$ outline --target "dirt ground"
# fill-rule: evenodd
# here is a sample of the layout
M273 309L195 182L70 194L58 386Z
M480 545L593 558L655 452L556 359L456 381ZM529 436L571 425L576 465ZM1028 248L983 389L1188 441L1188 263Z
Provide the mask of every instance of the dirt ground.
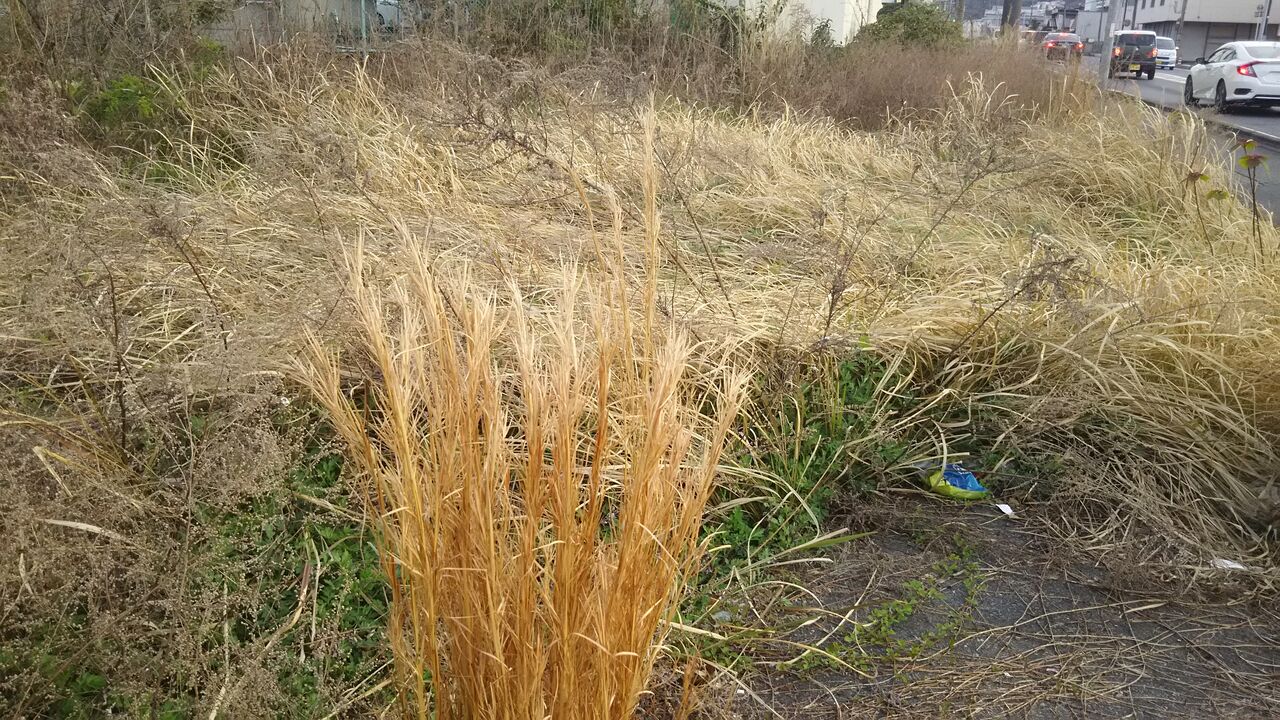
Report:
M827 562L761 585L777 590L755 593L731 613L721 612L725 636L746 639L735 646L755 663L730 690L725 716L743 718L912 718L935 717L1104 718L1280 718L1280 617L1272 606L1235 600L1234 570L1208 570L1193 595L1152 568L1134 567L1121 555L1062 542L1049 529L1050 508L1019 507L1011 519L989 502L965 506L943 503L919 492L886 496L847 514L849 528L875 534L838 547Z
M866 536L829 548L821 562L783 563L742 583L743 592L717 596L709 628L726 640L699 648L712 661L737 673L736 679L705 668L702 717L712 720L879 718L1280 718L1280 611L1248 581L1251 570L1218 570L1188 549L1186 567L1170 569L1163 538L1134 538L1125 548L1063 539L1064 509L1050 504L1017 504L1011 519L989 502L962 505L914 490L890 490L846 502L828 523ZM127 498L115 501L111 534L90 526L50 525L46 518L86 518L90 506L108 502L84 477L49 474L29 447L40 439L11 427L0 433L13 453L4 494L22 506L11 513L13 560L0 579L7 590L0 614L0 650L20 636L35 644L5 662L59 662L68 681L45 688L31 672L6 681L0 664L0 697L22 717L33 707L55 707L54 716L86 717L107 702L87 679L121 688L174 687L184 671L203 681L212 654L191 640L219 624L205 617L174 615L174 608L216 606L197 592L204 572L222 589L230 567L246 574L246 594L224 613L241 619L246 637L231 657L240 692L228 706L232 717L316 717L341 704L354 683L384 665L381 605L368 602L384 584L375 564L347 558L359 529L335 509L349 494L317 471L266 494L293 499L230 504L246 529L192 542L239 548L225 558L209 549L196 554L189 586L167 580L183 534L175 531L164 553L139 553L134 538L165 549L155 513L163 494L133 510ZM325 571L314 612L319 631L290 633L277 649L265 644L295 612L296 601L286 591L316 552ZM683 668L677 665L647 704L642 717L677 717ZM268 682L281 667L318 685L302 701ZM297 493L323 498L330 515L296 499ZM325 650L345 637L368 650ZM341 713L362 718L387 699ZM172 641L153 641L154 628L171 628ZM79 491L70 499L58 497L59 480ZM41 618L60 619L57 633L41 629Z

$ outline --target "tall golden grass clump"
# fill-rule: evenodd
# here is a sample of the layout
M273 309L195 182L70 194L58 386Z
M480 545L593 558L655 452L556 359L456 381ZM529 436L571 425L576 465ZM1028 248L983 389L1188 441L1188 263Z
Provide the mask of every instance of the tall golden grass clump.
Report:
M645 322L632 323L624 297L599 297L572 269L558 292L527 298L513 287L504 295L476 290L463 276L437 278L423 252L410 251L409 272L386 293L367 287L359 256L352 265L354 307L371 372L356 394L347 389L337 359L316 345L304 373L371 485L385 569L392 582L391 637L406 714L439 718L627 718L633 715L684 582L699 560L701 519L725 439L744 390L737 377L696 378L691 375L691 347L680 333L657 332ZM716 420L698 412L716 394Z

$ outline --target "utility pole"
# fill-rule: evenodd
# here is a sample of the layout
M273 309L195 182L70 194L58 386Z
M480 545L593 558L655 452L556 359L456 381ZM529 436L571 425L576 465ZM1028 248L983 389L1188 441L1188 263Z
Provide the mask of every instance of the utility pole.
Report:
M1108 8L1106 40L1103 44L1105 51L1102 55L1099 71L1100 81L1105 83L1111 74L1110 70L1113 59L1113 53L1115 45L1115 38L1114 33L1116 29L1117 16L1123 17L1123 11L1117 14L1117 10L1121 9L1123 0L1110 0Z
M1137 29L1137 17L1139 6L1139 0L1133 0L1133 8L1132 19L1129 26L1130 29L1135 30Z
M360 24L361 46L361 56L363 61L367 62L369 55L368 18L366 4L367 0L360 0Z
M1175 44L1179 49L1180 53L1181 39L1181 33L1182 33L1188 6L1190 0L1182 0L1182 4L1179 17L1175 26L1175 31L1174 36Z
M1266 0L1265 5L1258 5L1262 12L1257 28L1255 40L1266 40L1266 29L1268 25L1272 7L1272 0Z

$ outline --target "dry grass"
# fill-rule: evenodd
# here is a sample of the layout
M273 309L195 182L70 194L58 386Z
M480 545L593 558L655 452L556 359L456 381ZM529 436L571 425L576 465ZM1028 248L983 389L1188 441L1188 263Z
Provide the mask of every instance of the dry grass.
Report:
M433 46L411 49L379 66L290 54L237 62L201 78L156 71L154 78L181 101L188 127L169 129L176 156L123 155L87 147L70 131L55 139L68 164L13 164L4 172L0 228L0 313L7 420L51 432L12 445L23 458L39 457L74 486L69 493L36 461L5 490L21 532L1 554L23 558L23 576L3 580L16 617L54 596L70 605L118 591L107 576L79 583L99 544L121 565L136 551L100 533L68 559L56 549L70 531L40 519L85 523L158 551L155 568L180 555L188 498L216 498L226 508L255 493L255 482L223 483L207 453L271 433L263 408L297 392L287 382L311 335L367 355L399 373L418 366L442 369L405 397L385 368L366 385L378 407L398 402L406 419L436 400L453 408L448 432L484 442L467 461L492 460L480 476L442 470L441 480L508 504L491 543L444 548L430 541L413 552L463 552L503 567L466 592L496 613L502 593L536 589L559 568L595 568L602 588L615 576L610 554L657 540L626 537L571 558L535 542L541 555L519 550L531 531L562 540L587 531L585 519L527 512L528 488L497 483L504 463L518 479L534 471L518 463L533 422L572 447L595 441L600 401L609 409L670 403L672 419L651 425L634 412L610 412L613 464L601 465L601 484L622 483L619 468L699 425L685 395L666 396L637 374L674 379L684 362L759 370L776 350L873 355L895 372L879 387L887 410L866 434L843 442L852 457L871 456L888 440L911 450L874 480L896 480L911 460L970 452L1008 459L995 472L1038 473L1031 482L1075 506L1062 523L1120 561L1140 549L1160 576L1194 582L1211 556L1249 563L1250 594L1273 589L1277 410L1277 233L1264 228L1260 253L1241 203L1203 200L1205 190L1230 183L1229 167L1195 117L1165 115L1097 95L1062 77L1034 112L999 88L957 73L944 104L873 134L808 113L723 113L659 96L647 139L648 85L618 80L615 66L574 67L558 73ZM691 556L692 512L654 519L671 551L626 637L582 631L614 653L591 657L582 638L568 667L603 678L617 652L636 652L615 699L626 704L652 657L650 642ZM556 588L517 607L532 614L518 633L500 612L463 647L404 641L401 667L450 663L455 651L489 674L516 661L501 639L558 632ZM341 259L355 237L365 241L364 299L384 298L391 322L351 312ZM389 491L401 487L383 458L441 463L424 447L372 445L365 470ZM456 350L454 371L415 343L420 334L452 342L474 330L484 342ZM402 444L418 430L358 415L345 422L348 442L399 431ZM582 504L604 498L571 472L567 449L550 472ZM189 650L203 669L192 676L205 714L225 675ZM198 436L185 430L192 414L214 407L236 419ZM206 617L183 627L192 648L224 612L205 596ZM426 631L419 601L402 602L398 622ZM398 550L408 524L388 516L382 541ZM456 314L439 315L441 292L475 299ZM244 163L215 162L223 152L191 137L226 140ZM460 534L479 520L462 515L425 529ZM237 673L264 656L248 644L230 660ZM580 391L556 386L564 366L582 368ZM576 316L559 309L576 282L584 283ZM549 337L517 341L519 327L559 328ZM488 399L462 394L452 377L487 387ZM588 403L580 408L530 401L559 394ZM465 582L438 572L400 585ZM674 327L692 339L685 354L665 339ZM569 648L540 635L544 661ZM462 624L458 607L438 605L434 616ZM59 456L93 477L74 485ZM324 374L330 410L347 407ZM480 678L457 677L458 703ZM700 442L689 476L705 479ZM479 419L519 433L480 432ZM513 392L523 362L532 384ZM127 616L88 604L93 618ZM163 168L162 181L140 179L146 168ZM616 368L606 389L592 372ZM180 607L191 599L172 592L162 601ZM727 343L742 349L731 355L707 354ZM447 280L428 284L422 263ZM1188 188L1191 170L1211 177ZM656 347L634 357L623 346Z
M523 298L514 287L504 303L461 278L438 281L428 258L410 248L412 261L406 281L387 292L366 287L358 253L351 284L370 377L354 396L345 384L343 366L318 344L303 372L373 487L372 512L380 527L383 563L393 583L390 636L397 662L401 700L406 716L449 718L632 718L685 585L700 562L702 518L722 450L743 396L742 376L724 377L721 369L701 378L701 393L689 374L691 348L679 332L653 326L651 312L631 316L622 277L593 292L570 272L561 290ZM714 418L700 417L700 407L713 407Z
M935 112L946 108L955 87L963 87L972 77L981 77L984 85L1030 116L1058 109L1062 87L1049 66L1015 47L996 44L981 44L941 48L906 47L895 44L862 42L844 48L820 51L793 44L765 44L740 53L738 82L715 87L683 87L666 79L663 84L714 103L723 98L727 90L738 89L747 106L784 105L793 109L814 110L854 127L874 130L896 122L925 120ZM866 72L870 68L911 69L907 72Z

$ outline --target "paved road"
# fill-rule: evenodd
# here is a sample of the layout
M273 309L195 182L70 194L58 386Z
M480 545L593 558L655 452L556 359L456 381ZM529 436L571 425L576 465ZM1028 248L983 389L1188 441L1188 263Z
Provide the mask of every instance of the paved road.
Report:
M1280 109L1246 109L1223 115L1210 108L1205 107L1196 111L1221 132L1214 133L1222 142L1224 154L1229 152L1235 135L1254 138L1261 144L1261 152L1273 159L1263 167L1260 177L1258 198L1261 205L1271 212L1274 220L1280 220ZM1137 80L1126 77L1109 80L1109 87L1140 97L1149 103L1171 109L1184 108L1183 91L1189 71L1185 69L1158 70L1153 80ZM1096 62L1097 58L1088 59Z
M1138 94L1146 101L1170 108L1183 107L1183 90L1189 71L1184 69L1158 70L1153 80L1135 80L1127 78L1112 79L1113 86L1133 94ZM1280 145L1280 110L1273 109L1241 110L1225 115L1218 114L1210 108L1202 108L1201 112L1210 120L1254 135L1259 139Z

